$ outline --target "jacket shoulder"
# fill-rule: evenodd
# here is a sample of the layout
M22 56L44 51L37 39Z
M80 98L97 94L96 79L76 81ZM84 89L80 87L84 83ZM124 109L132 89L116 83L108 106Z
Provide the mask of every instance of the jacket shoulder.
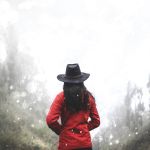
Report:
M89 100L93 102L95 102L95 101L92 95L89 93Z
M95 105L96 105L95 101L91 94L89 94L89 98L90 110L94 104Z
M56 100L60 102L63 102L64 100L64 92L63 91L59 93L56 95L55 101Z
M59 93L58 92L57 96L62 97L64 97L64 92L63 91Z

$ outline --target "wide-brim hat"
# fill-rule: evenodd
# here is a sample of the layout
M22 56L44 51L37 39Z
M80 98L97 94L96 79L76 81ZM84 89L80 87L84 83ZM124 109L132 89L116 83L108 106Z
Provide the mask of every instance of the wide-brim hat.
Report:
M66 71L66 73L64 74L59 74L57 77L58 80L63 82L72 83L79 83L83 82L88 79L88 76L89 78L90 74L86 73L80 71L80 68L78 64L67 64Z

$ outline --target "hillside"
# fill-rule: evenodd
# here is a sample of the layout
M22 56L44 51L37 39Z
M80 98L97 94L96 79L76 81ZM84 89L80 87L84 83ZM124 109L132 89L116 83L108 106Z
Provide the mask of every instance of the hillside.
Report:
M18 106L12 102L9 105L5 103L2 103L0 107L0 150L6 150L4 149L13 150L26 150L24 149L33 150L56 150L58 138L47 126L45 119L46 115L41 118L32 113L32 111L23 110L20 106Z
M128 141L126 145L123 146L123 150L150 150L150 126L148 125L143 129L143 133L142 133L138 136L130 141Z
M28 111L21 108L18 104L14 104L12 101L9 105L5 103L2 103L0 107L0 150L6 150L4 149L13 150L27 150L25 149L32 150L56 150L57 148L58 140L58 136L51 131L47 126L45 119L46 115L43 114L42 117L38 116L31 111L33 110L28 109ZM126 139L124 143L119 143L118 145L106 146L111 150L150 150L150 128L148 123L147 125L143 127L143 129L138 135L134 136L127 140Z

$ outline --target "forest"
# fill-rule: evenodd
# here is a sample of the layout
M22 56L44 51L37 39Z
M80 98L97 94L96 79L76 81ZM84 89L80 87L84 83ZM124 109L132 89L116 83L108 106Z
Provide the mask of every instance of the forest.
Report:
M141 88L140 88L135 85L133 86L132 87L130 81L127 86L126 96L123 98L124 102L124 104L119 106L117 106L108 114L109 122L107 126L103 128L100 128L98 133L94 136L93 140L93 144L94 150L149 150L150 148L150 110L145 110L144 103L142 100L143 93ZM131 107L131 104L134 99L134 108ZM147 84L148 89L150 84L150 79L149 77L149 81Z
M70 63L79 63L85 71L90 72L90 77L86 84L89 89L96 98L96 102L101 121L101 126L91 132L93 148L93 150L150 150L150 70L149 66L150 62L150 53L149 49L150 45L150 1L146 0L141 1L129 0L124 1L118 0L114 1L108 0L104 1L96 0L67 0L63 1L59 0L0 0L0 150L57 150L58 141L59 137L49 129L46 123L46 116L55 94L60 88L60 84L56 81L56 73L64 72L63 67ZM52 76L48 79L41 75L45 73L47 77Z
M0 60L0 150L8 149L9 150L22 150L26 149L31 150L56 150L58 142L58 136L56 135L50 130L48 128L45 120L47 112L47 106L50 106L51 102L52 102L51 93L48 92L45 86L46 80L40 81L36 79L39 72L38 68L34 62L34 58L31 56L18 50L18 43L14 28L10 25L4 33L4 30L0 30L2 35L0 40L1 40L5 43L6 51L6 57L4 61ZM108 116L109 121L107 126L102 128L100 127L98 132L95 135L92 140L94 150L150 150L150 104L149 109L145 110L144 102L142 101L143 95L143 90L136 85L132 85L130 80L127 85L126 94L126 96L121 98L124 102L124 103L114 107L109 113ZM147 90L150 90L150 76L147 85ZM134 109L130 106L134 99Z
M9 26L6 32L1 32L2 36L3 35L1 39L5 44L7 56L5 60L0 62L0 150L8 149L11 150L22 150L26 149L31 150L41 150L39 149L48 150L55 150L57 146L58 142L58 138L48 127L46 123L46 118L47 110L49 107L51 102L51 98L45 87L45 81L40 82L36 80L36 75L38 74L38 70L34 63L34 59L29 55L23 53L19 51L17 47L18 45L17 39L15 36L13 26Z

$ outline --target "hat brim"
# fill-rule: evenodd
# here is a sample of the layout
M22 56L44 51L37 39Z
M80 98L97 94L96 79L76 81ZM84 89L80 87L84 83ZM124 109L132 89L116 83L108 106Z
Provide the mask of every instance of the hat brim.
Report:
M78 78L66 78L64 74L61 74L57 76L57 79L60 81L70 83L79 83L83 82L89 78L90 74L86 73L83 73L82 71L82 76Z

